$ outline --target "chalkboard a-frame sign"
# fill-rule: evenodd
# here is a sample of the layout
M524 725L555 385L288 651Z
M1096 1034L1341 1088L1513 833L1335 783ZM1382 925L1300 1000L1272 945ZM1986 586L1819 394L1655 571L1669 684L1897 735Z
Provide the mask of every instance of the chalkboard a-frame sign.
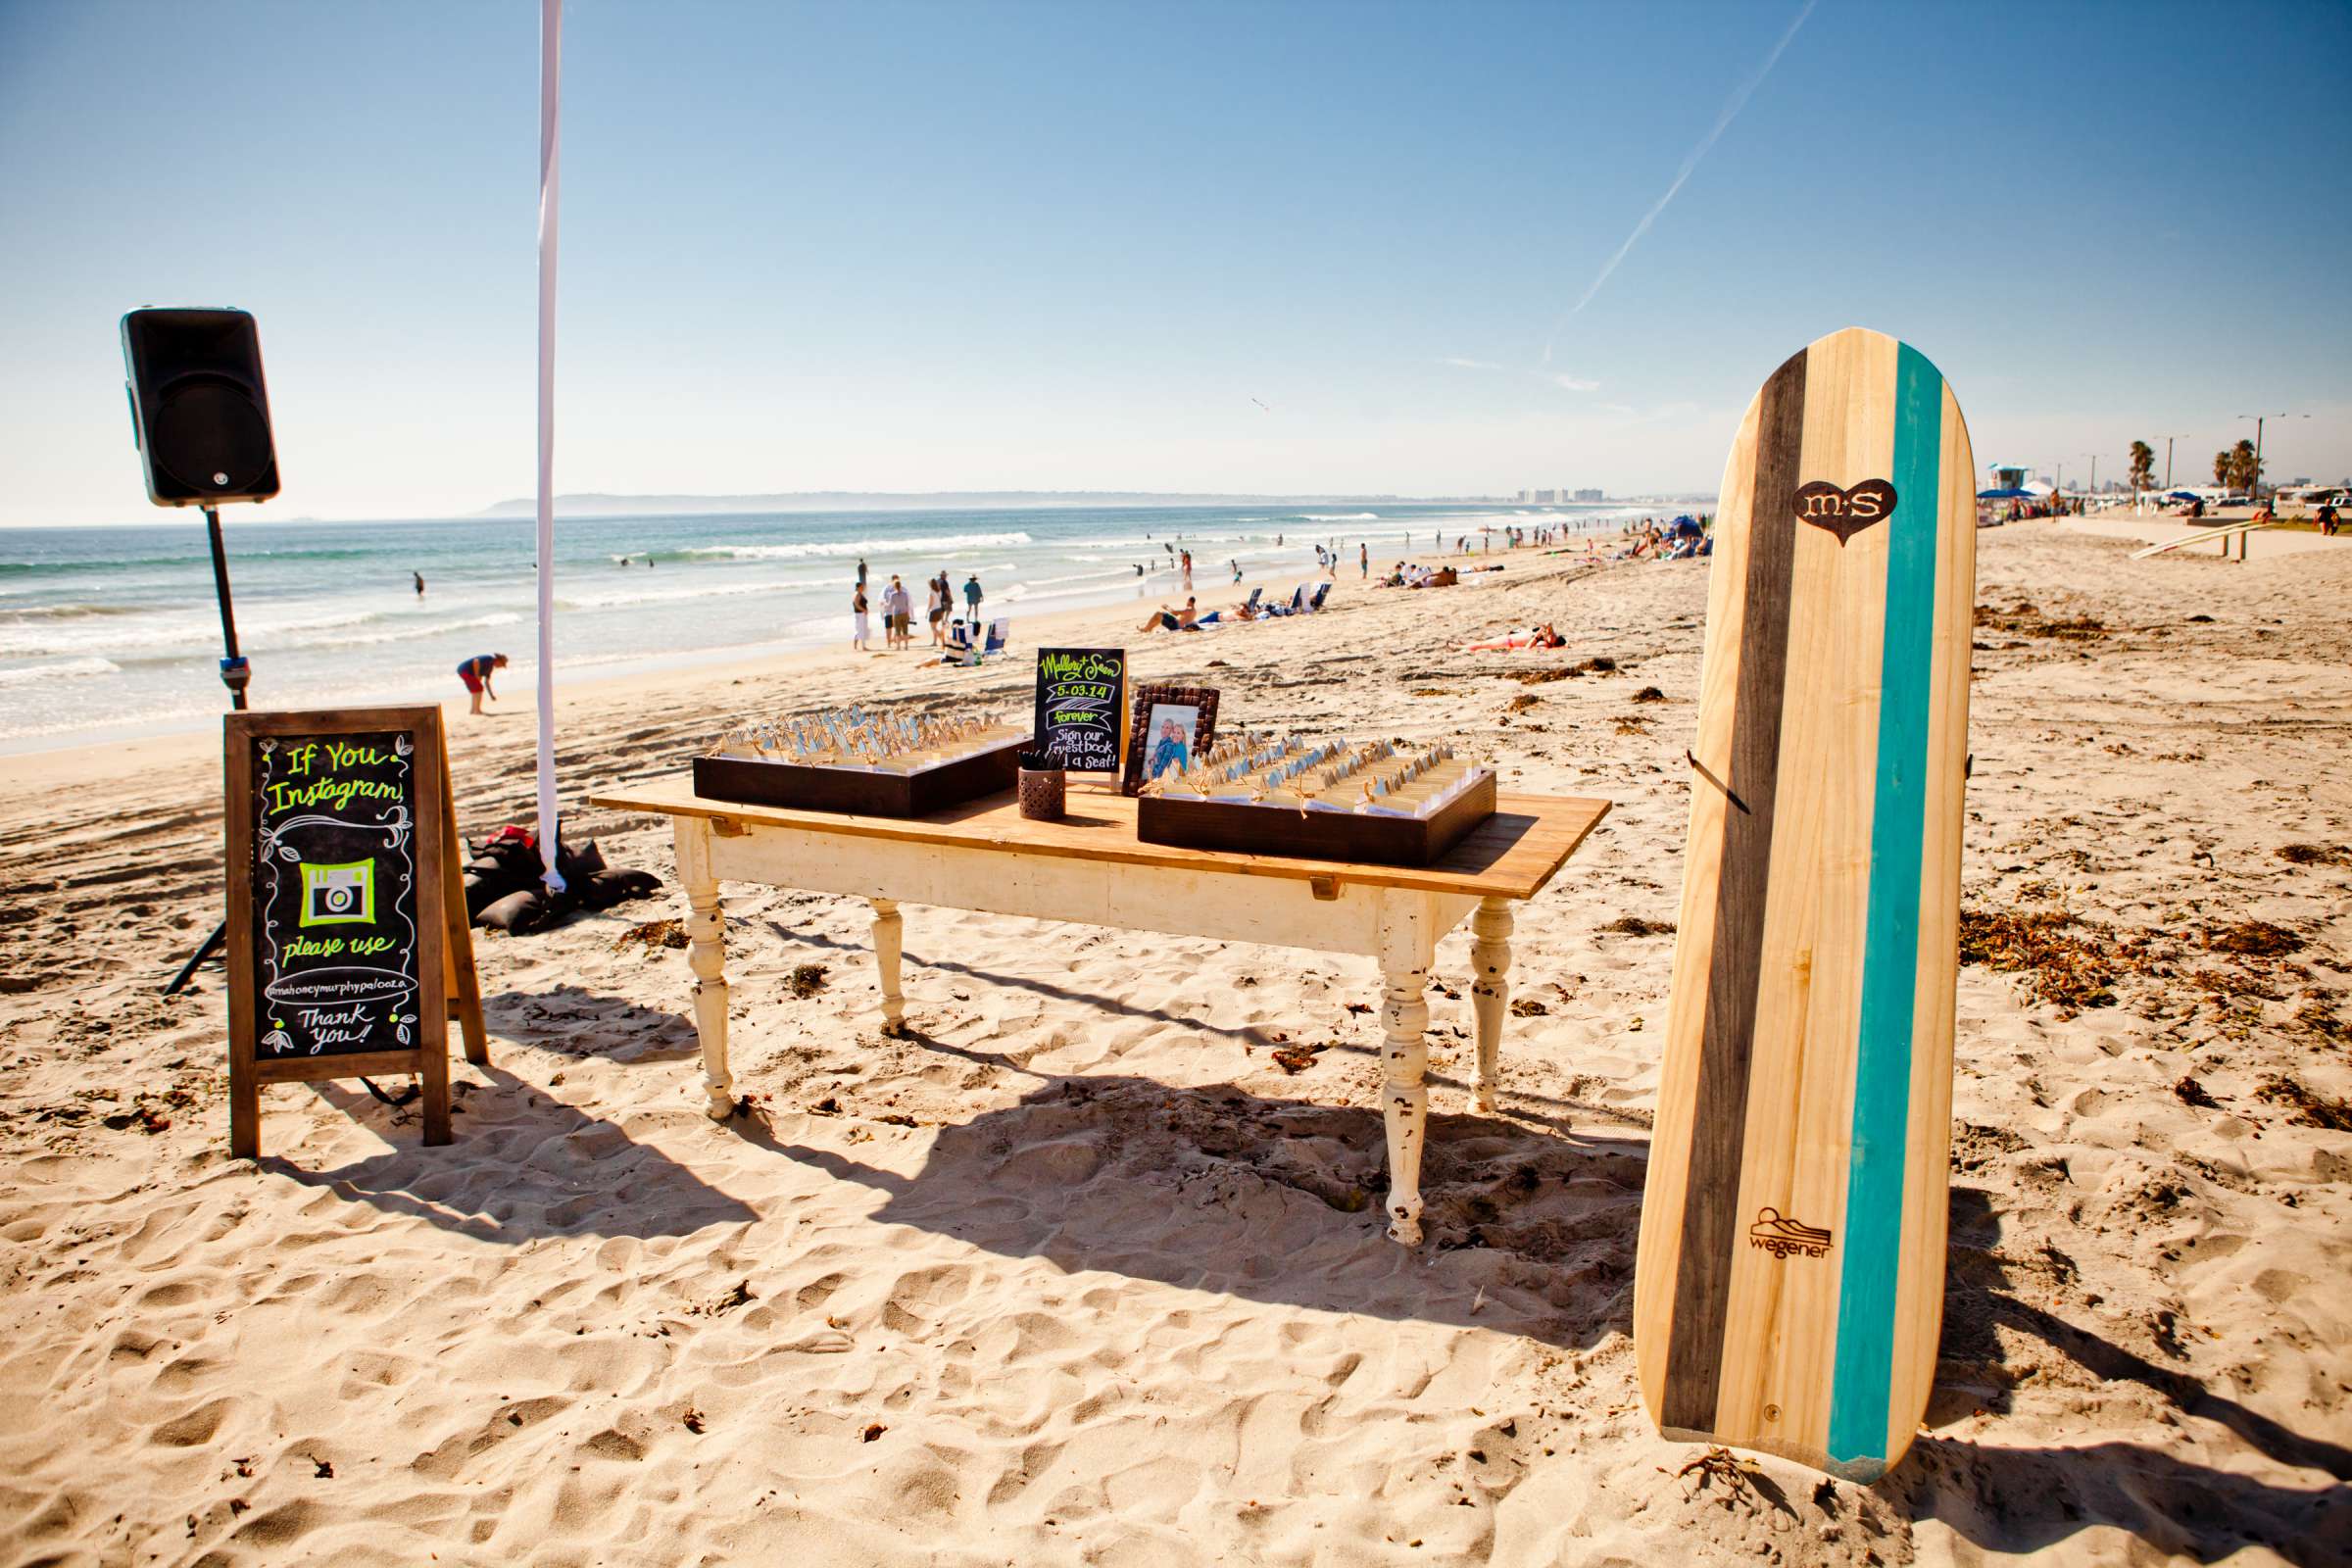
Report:
M1120 772L1127 726L1128 679L1124 649L1040 649L1038 662L1032 747L1035 751L1057 757L1066 771Z
M468 1059L486 1062L467 922L465 916L441 711L425 707L232 713L225 720L231 1152L242 1158L259 1156L259 1087L270 1083L415 1072L420 1081L425 1144L450 1141L447 1022L463 1016Z

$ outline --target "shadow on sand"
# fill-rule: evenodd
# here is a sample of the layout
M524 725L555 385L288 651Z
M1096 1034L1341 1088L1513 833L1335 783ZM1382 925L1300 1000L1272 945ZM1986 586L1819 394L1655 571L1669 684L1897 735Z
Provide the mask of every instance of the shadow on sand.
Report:
M484 1242L514 1246L550 1237L682 1236L711 1224L754 1222L757 1212L614 1124L580 1110L495 1067L475 1066L453 1073L453 1143L436 1149L422 1146L416 1105L393 1109L345 1083L323 1080L306 1086L394 1145L381 1154L329 1170L312 1170L270 1155L261 1167L294 1182ZM700 1112L680 1108L678 1116L700 1122ZM488 1080L478 1088L467 1074Z
M988 1250L1308 1309L1472 1326L1576 1348L1630 1330L1631 1284L1647 1138L1592 1131L1590 1106L1573 1121L1545 1098L1501 1094L1504 1117L1432 1112L1423 1179L1428 1244L1411 1252L1382 1235L1385 1136L1376 1110L1257 1095L1229 1084L1183 1089L1132 1076L1031 1074L1037 1083L1017 1103L940 1128L921 1169L907 1176L779 1137L756 1109L731 1123L751 1144L887 1195L873 1218L953 1237ZM2301 1565L2344 1561L2352 1521L2352 1451L2296 1434L2201 1383L2017 1298L1998 1260L1999 1221L1983 1190L1959 1187L1952 1194L1952 1246L1936 1425L2007 1405L1999 1330L2024 1332L2079 1369L2070 1382L2137 1384L2194 1419L2216 1422L2270 1460L2312 1473L2309 1485L2280 1484L2196 1462L2181 1452L2127 1444L2026 1446L1925 1434L1866 1505L1883 1518L1941 1521L1986 1550L2036 1551L2097 1525L2125 1531L2159 1550L2212 1563L2259 1544ZM1004 1057L916 1035L921 1049L1013 1072L1026 1071Z

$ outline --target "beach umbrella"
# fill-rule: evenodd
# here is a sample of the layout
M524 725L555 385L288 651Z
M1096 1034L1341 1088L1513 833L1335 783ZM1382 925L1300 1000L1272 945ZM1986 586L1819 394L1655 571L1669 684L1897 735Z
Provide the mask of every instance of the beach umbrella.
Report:
M2010 487L1988 489L1978 492L1978 500L1994 500L2027 499L2032 497L2033 493L2021 488Z
M562 0L541 0L540 166L537 246L538 263L537 462L536 523L537 577L537 740L536 762L537 826L543 882L551 893L563 892L565 884L556 865L560 829L554 757L554 569L553 481L555 312L558 243L560 64Z

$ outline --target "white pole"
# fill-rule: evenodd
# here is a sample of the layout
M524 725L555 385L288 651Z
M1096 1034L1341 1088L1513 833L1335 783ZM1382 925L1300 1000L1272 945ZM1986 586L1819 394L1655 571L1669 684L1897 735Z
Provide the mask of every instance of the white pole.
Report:
M562 0L541 0L541 129L538 229L537 532L537 822L544 883L551 892L563 892L564 883L556 866L560 824L554 756L554 521L553 513L554 369L559 201L560 67Z

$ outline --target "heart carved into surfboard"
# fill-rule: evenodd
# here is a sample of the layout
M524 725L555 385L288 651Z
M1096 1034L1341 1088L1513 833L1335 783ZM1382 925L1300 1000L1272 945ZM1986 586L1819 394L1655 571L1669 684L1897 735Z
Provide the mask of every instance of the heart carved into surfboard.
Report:
M1805 484L1794 493L1794 514L1799 520L1821 526L1836 534L1841 546L1856 533L1889 516L1896 505L1896 491L1887 479L1870 478L1845 488L1819 479Z

